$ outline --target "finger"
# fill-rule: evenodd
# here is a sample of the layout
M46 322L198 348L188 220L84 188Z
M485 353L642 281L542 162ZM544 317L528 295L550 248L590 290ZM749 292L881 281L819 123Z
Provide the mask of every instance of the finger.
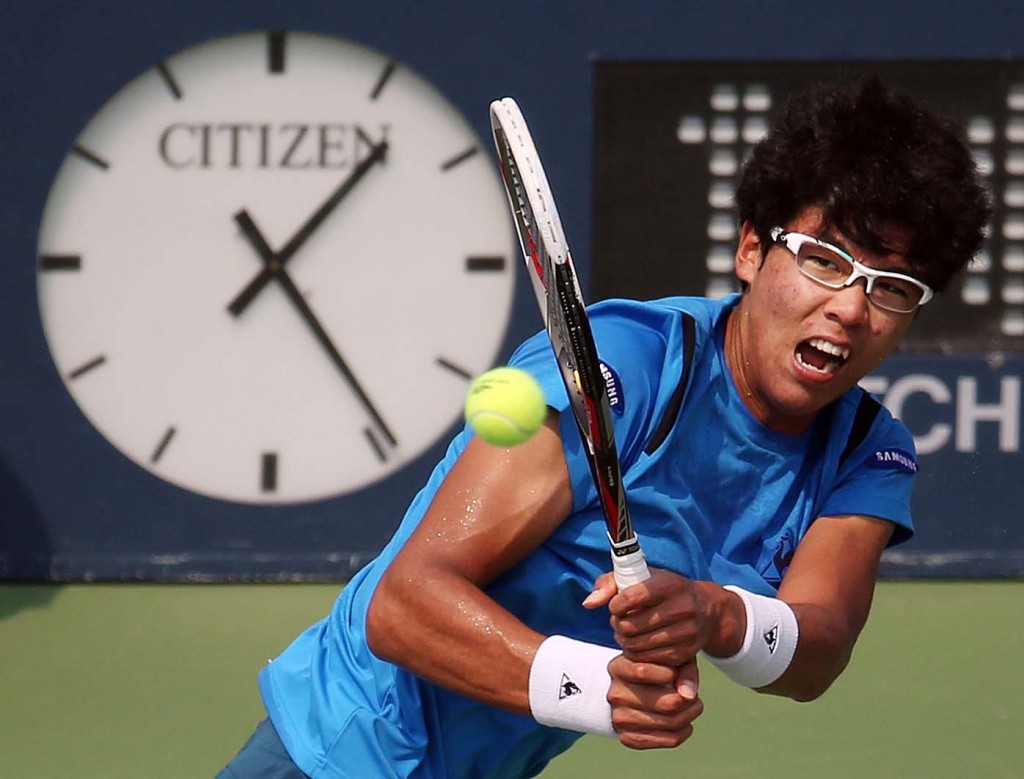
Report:
M679 647L671 646L656 649L639 651L636 652L623 648L623 655L629 660L636 663L650 664L675 668L693 659L696 651L691 647Z
M619 705L613 706L612 721L614 729L621 734L626 732L655 734L678 733L690 726L703 713L704 707L703 703L699 698L691 701L683 701L673 692L661 697L655 702L660 710L639 708Z
M672 622L654 611L646 617L640 618L625 618L611 617L610 623L616 637L625 640L637 639L654 646L666 645L674 643L696 634L695 626L692 619L682 616L676 617Z
M691 721L702 711L703 704L699 698L685 699L672 687L667 686L661 687L638 685L613 685L608 692L608 699L613 711L613 722L617 725L639 729L671 729Z
M689 579L674 573L658 569L652 569L650 579L622 590L609 603L609 609L613 615L622 616L635 612L645 611L664 603L670 603L682 596L684 600L684 608L688 609L692 607L692 598L693 582Z
M636 597L627 602L624 597L625 593L618 595L609 603L610 619L613 629L628 634L646 633L660 629L670 629L677 630L681 625L696 630L696 623L704 616L691 594L687 592L671 594L663 590L651 593L646 602L638 603ZM624 611L621 610L623 603L631 602L636 604Z
M638 750L655 749L668 749L677 747L686 741L692 734L694 730L693 725L688 725L677 731L637 731L625 730L619 733L619 742L629 748Z
M679 667L676 674L675 687L680 696L687 700L696 700L699 693L699 669L696 660L692 660Z
M621 629L616 628L613 633L615 641L630 659L637 662L652 662L677 666L692 659L704 643L693 624L685 622L647 633L628 633Z
M619 621L613 618L612 623L614 639L625 654L635 661L644 662L667 663L676 666L693 659L700 648L704 646L707 640L706 634L707 626L696 619L686 616L680 616L673 622L645 629L637 622Z
M659 688L662 692L666 689L674 689L676 680L677 670L674 666L668 666L649 663L636 663L621 655L611 661L607 668L614 684L618 682L630 688L635 685Z
M625 654L633 655L636 660L640 655L652 652L670 651L685 644L693 643L686 640L683 634L675 634L664 631L645 633L629 633L613 628L613 638ZM642 662L651 662L648 658Z
M656 590L651 583L650 579L627 588L617 593L608 602L609 610L613 616L621 617L638 610L649 609L661 602Z
M593 589L581 603L585 608L592 609L609 602L617 593L617 586L615 582L613 573L609 572L598 577L596 581Z

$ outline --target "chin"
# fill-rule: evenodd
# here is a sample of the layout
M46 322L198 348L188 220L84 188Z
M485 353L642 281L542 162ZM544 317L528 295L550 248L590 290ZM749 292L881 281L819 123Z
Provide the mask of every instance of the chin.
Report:
M845 389L841 389L837 386L830 387L828 392L822 392L820 388L818 392L810 392L802 388L774 399L772 406L773 416L779 424L768 424L774 429L783 426L787 428L794 427L804 429L818 413L837 398L842 395Z

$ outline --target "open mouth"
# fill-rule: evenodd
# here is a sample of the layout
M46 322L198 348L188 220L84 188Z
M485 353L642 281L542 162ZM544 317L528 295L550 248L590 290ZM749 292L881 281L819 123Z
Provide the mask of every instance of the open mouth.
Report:
M838 345L821 338L814 338L801 342L796 348L796 358L799 363L810 370L825 375L832 375L844 364L850 353L849 348Z

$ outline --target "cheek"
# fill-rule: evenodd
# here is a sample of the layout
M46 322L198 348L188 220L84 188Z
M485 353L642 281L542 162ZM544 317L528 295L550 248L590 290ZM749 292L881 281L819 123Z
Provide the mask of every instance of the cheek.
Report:
M774 287L774 296L778 305L785 308L791 308L793 304L805 298L807 291L806 286L798 281L778 282Z
M780 272L782 265L778 262L766 261L759 269L751 284L751 291L757 294L764 302L774 306L784 302L787 295L793 294L796 290L792 279Z
M872 337L879 343L892 348L899 342L913 320L907 315L891 315L874 307L871 312L878 316L873 316L871 325Z
M805 285L801 283L801 279L794 279L786 275L777 274L773 277L765 280L770 283L766 284L765 298L773 313L784 319L800 316L805 309L813 307L818 304L813 295L808 295L809 291Z
M884 317L872 322L871 339L872 364L876 365L881 362L893 351L905 332L909 323Z

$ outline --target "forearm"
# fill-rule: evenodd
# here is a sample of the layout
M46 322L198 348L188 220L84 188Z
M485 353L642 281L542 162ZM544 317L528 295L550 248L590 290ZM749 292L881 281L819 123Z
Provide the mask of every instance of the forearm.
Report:
M790 604L799 624L799 637L795 654L788 668L775 682L759 689L760 692L787 697L800 702L811 701L821 696L839 676L848 664L857 635L850 625L845 625L829 609L813 604Z
M523 444L506 449L472 439L438 490L426 514L380 580L367 614L367 631L370 648L380 657L400 665L434 683L494 706L521 713L529 713L528 684L530 665L542 637L485 594L486 585L525 558L554 531L571 509L572 495L557 427L557 417L552 413L545 427Z
M781 599L747 594L742 597L736 592L708 582L702 582L716 605L716 621L703 650L708 659L736 681L760 692L791 698L798 701L810 701L824 693L849 662L857 632L852 626L843 624L830 609L815 604L790 604ZM765 646L770 639L770 652Z
M892 534L893 525L885 520L855 515L822 517L815 521L799 545L775 599L738 590L734 600L726 599L717 611L742 620L744 642L725 641L716 645L709 639L703 650L732 679L765 693L788 697L798 701L811 701L824 693L847 666L857 639L869 615L879 559ZM714 597L720 597L715 585L704 583ZM713 627L708 635L717 635Z
M799 639L795 655L785 673L761 691L803 701L812 700L822 695L845 669L851 658L854 646L869 616L879 561L893 530L892 524L880 519L849 515L842 517L822 517L815 522L798 548L792 564L779 589L778 597L791 606L799 624Z
M468 580L450 572L430 571L415 580L387 573L377 588L367 616L368 645L377 656L401 666L429 681L492 706L523 714L530 714L528 687L530 667L537 648L544 636L530 629Z

